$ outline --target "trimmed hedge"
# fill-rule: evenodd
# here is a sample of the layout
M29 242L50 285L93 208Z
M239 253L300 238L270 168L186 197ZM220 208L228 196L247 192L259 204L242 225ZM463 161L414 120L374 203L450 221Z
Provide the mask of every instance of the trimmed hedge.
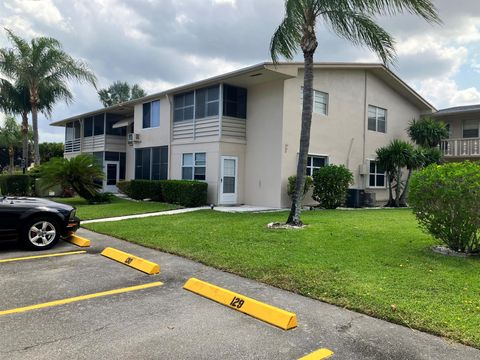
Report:
M27 196L31 195L32 191L33 179L30 175L23 174L19 175L0 175L0 190L2 195L15 196Z
M138 200L149 199L153 201L163 202L161 186L161 181L155 180L132 180L127 188L127 194L130 198Z
M208 184L200 181L176 180L132 180L121 182L119 189L128 196L133 199L142 200L147 198L154 201L163 202L189 207L201 206L207 204L207 196Z
M207 194L208 184L204 182L183 180L161 180L163 202L181 205L187 207L201 206L207 204Z
M314 186L313 195L313 199L318 202L320 206L326 209L334 209L345 204L348 188L354 181L352 172L343 165L332 165L332 164L320 168L314 171L313 176L313 182Z
M120 192L126 195L130 192L130 187L131 183L132 182L123 180L118 182L117 183L116 185Z

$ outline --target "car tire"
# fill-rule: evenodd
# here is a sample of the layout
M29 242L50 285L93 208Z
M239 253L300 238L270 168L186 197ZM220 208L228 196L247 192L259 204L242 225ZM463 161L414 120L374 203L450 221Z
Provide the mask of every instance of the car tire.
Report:
M46 250L51 248L58 243L60 236L60 226L58 221L50 217L34 217L36 218L29 219L21 229L21 237L20 239L24 246L32 250Z

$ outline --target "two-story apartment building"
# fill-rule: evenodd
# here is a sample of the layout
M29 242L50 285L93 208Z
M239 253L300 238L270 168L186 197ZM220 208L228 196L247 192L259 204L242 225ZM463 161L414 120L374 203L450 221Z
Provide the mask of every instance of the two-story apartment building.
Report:
M303 82L303 63L262 64L254 66L179 87L107 108L100 109L56 122L51 125L66 126L65 156L70 157L82 153L93 153L103 165L105 173L104 191L115 191L115 183L121 179L193 179L207 182L209 202L216 204L245 204L278 207L288 206L290 201L286 192L287 178L295 173L298 155L301 118L301 93ZM355 175L355 187L375 193L378 201L387 197L385 174L375 161L375 150L396 138L408 139L406 129L411 119L436 110L392 72L380 64L316 63L315 68L314 91L314 109L307 171L310 176L316 168L329 164L345 164Z
M476 105L462 106L444 109L440 110L432 115L434 118L445 123L449 131L449 138L441 142L441 148L445 161L452 161L475 160L480 160L480 105Z

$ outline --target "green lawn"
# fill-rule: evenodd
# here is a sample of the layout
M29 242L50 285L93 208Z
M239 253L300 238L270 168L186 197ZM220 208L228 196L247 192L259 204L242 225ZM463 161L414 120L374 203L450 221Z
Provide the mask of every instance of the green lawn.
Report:
M137 214L150 212L154 212L170 210L178 208L178 206L170 204L155 202L137 202L116 197L113 197L111 203L103 204L89 205L84 199L77 197L72 198L56 198L52 200L77 207L77 215L81 220L85 220L103 218Z
M302 230L272 230L265 228L268 222L285 220L287 213L231 214L205 210L171 217L145 218L112 223L99 223L86 225L89 229L196 260L209 265L301 294L414 328L445 336L480 348L480 259L447 257L434 253L429 249L436 242L419 230L410 210L319 211L303 213L303 219L309 226Z

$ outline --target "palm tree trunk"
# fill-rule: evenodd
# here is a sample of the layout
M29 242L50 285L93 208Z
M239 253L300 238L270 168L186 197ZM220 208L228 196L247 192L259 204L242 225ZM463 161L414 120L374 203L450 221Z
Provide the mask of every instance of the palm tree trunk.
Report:
M392 178L391 173L388 172L387 174L387 178L389 194L389 198L388 203L384 206L387 207L392 207L394 206L393 195L392 182Z
M13 175L14 171L14 159L15 151L12 145L8 147L9 163L9 174L12 175Z
M23 170L22 168L24 174L26 172L25 171L28 166L29 157L28 148L28 113L23 111L22 116L22 123L21 127L22 137L22 148Z
M40 163L39 143L38 126L38 111L36 102L32 101L31 107L32 117L33 138L34 144L34 161L35 165L39 165Z
M306 178L306 169L309 145L313 106L313 51L309 52L304 52L304 76L303 99L301 130L299 153L297 169L295 189L292 198L292 204L287 223L288 224L296 226L301 226L300 214L302 205L303 192Z
M400 199L399 203L401 207L406 207L407 205L406 201L406 197L410 179L413 171L413 169L408 169L408 175L405 184L404 188L400 197Z
M396 180L395 199L395 207L399 207L400 203L400 199L401 183L401 169L399 168L397 169Z

